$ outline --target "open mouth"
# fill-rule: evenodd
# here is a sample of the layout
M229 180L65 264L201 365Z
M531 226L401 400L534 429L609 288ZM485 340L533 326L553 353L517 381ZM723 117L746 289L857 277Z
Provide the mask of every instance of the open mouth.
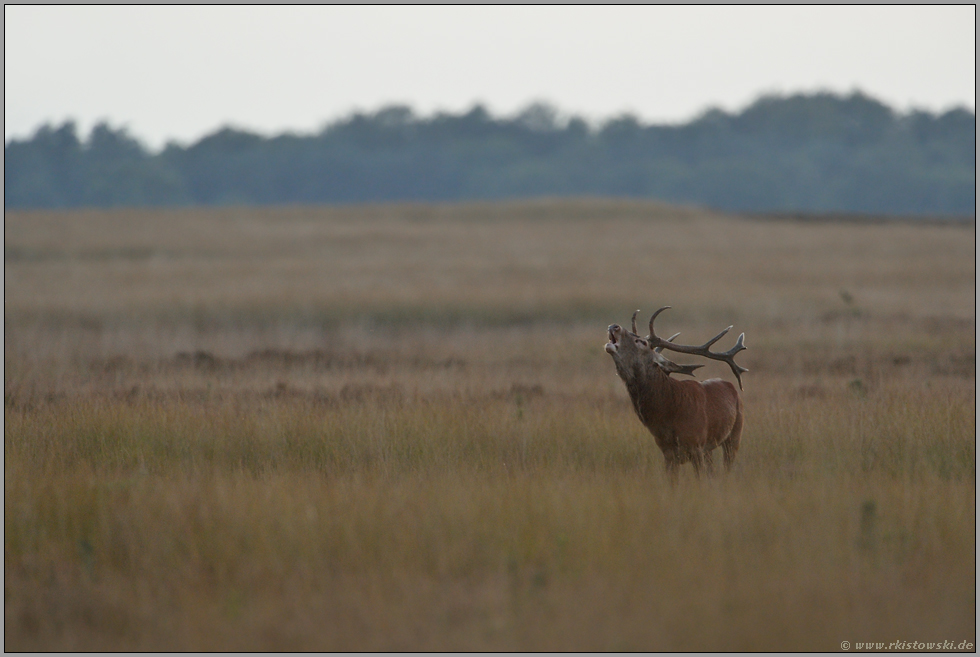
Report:
M609 340L605 346L605 351L609 353L615 353L618 349L618 343L615 330L619 328L617 325L610 325L608 328L608 338Z

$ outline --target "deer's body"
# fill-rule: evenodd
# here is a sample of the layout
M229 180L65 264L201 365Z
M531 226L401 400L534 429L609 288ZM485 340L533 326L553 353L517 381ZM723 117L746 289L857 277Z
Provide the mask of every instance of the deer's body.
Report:
M675 478L679 465L690 461L698 474L712 469L712 449L722 446L726 470L731 468L739 446L743 422L742 402L738 390L729 382L719 379L679 381L671 378L670 373L690 374L697 366L676 365L659 354L663 348L675 348L712 357L720 356L708 351L708 346L694 348L668 344L653 334L651 318L651 336L643 340L634 332L629 332L615 324L610 326L606 351L612 355L619 375L625 384L634 408L640 420L653 436L664 455L667 472ZM734 352L720 355L727 361L734 357ZM733 370L738 374L745 369L737 367L731 359ZM734 351L744 349L741 337Z

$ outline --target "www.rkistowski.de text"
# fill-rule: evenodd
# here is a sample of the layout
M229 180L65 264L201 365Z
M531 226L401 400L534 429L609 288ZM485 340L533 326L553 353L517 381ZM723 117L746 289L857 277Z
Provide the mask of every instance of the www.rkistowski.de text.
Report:
M974 650L974 643L966 641L955 642L947 640L934 642L912 641L872 642L855 642L852 646L856 650ZM852 644L848 641L842 641L841 646L842 650L851 650Z

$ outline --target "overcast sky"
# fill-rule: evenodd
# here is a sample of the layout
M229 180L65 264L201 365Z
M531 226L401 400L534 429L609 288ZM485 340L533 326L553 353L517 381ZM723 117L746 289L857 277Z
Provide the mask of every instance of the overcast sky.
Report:
M172 139L186 144L226 124L266 133L311 132L355 110L373 110L390 103L408 104L424 116L440 110L458 112L481 102L495 115L512 115L532 101L548 101L567 113L598 121L627 111L656 123L687 121L710 106L738 111L763 93L861 90L900 110L915 108L938 111L961 105L975 111L975 6L687 7L157 7L5 6L5 139L29 136L41 123L75 119L84 136L98 119L123 127L154 148Z

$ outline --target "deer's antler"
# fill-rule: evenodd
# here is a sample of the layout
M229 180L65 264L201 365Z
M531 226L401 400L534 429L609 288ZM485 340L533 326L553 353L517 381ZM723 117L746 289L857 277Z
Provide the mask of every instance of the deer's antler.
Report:
M663 311L671 307L665 306L657 310L651 317L649 324L650 333L647 340L657 353L666 348L681 353L701 356L711 359L725 362L729 365L739 384L740 389L742 389L740 374L749 370L737 364L734 360L735 355L739 352L746 349L744 345L744 333L740 334L734 347L725 352L711 352L709 348L731 330L732 326L726 328L713 338L701 346L693 346L674 344L672 341L679 333L667 340L657 337L654 330L654 322L657 316ZM677 366L681 367L691 367L689 366Z
M656 359L663 369L669 373L675 373L693 376L696 369L704 366L700 364L684 365L673 362L662 355L663 345L653 349ZM678 332L666 340L666 342L671 342L681 334Z
M674 339L680 335L680 331L676 333L666 340L668 342L673 342ZM664 348L665 347L661 346L657 347L653 350L657 353L662 353L662 352Z

